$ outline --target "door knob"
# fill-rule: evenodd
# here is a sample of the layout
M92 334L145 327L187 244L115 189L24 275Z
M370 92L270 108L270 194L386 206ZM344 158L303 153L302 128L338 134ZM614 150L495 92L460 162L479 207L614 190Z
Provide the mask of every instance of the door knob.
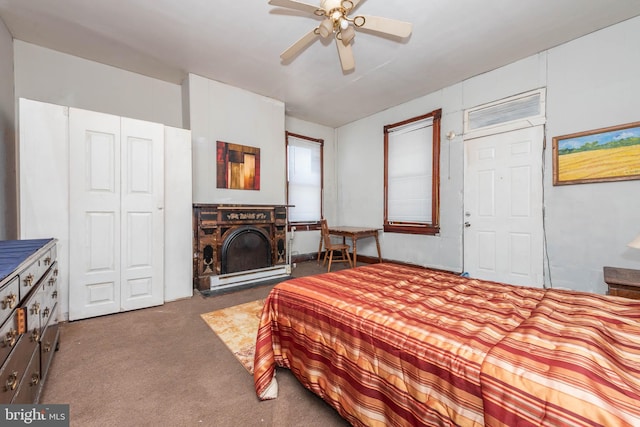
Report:
M467 228L471 226L470 221L469 223L468 221L464 223L464 227Z

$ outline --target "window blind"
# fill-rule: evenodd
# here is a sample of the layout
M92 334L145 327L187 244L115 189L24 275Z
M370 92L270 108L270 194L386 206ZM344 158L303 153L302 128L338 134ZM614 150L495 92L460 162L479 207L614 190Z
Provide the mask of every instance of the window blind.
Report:
M431 186L432 178L432 120L428 119L389 131L388 164L388 187L387 191L388 203L388 222L398 221L426 223L431 223L432 213L432 190Z
M303 222L320 221L321 215L321 144L290 136L288 136L288 203L295 206L289 209L289 222Z

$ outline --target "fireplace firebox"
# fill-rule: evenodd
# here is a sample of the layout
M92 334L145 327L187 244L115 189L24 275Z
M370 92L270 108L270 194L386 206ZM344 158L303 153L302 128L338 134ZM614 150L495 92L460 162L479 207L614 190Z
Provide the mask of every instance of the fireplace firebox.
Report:
M215 204L193 204L194 259L193 263L194 275L194 288L201 290L206 290L240 285L290 275L290 267L287 262L286 243L287 205L237 205Z

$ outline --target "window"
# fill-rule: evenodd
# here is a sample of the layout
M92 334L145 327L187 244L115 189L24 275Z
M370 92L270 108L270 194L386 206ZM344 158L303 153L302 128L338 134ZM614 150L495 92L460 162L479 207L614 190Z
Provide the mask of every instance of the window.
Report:
M384 161L385 197L384 232L390 232L433 235L439 233L439 167L441 110L439 109L430 113L390 125L384 126L384 144L385 156Z
M288 222L290 227L294 226L298 229L302 228L307 230L318 229L322 215L323 165L323 140L286 132L287 156L287 203L294 206L289 208Z
M464 115L464 126L465 140L528 127L544 124L546 120L546 89L538 89L465 110Z

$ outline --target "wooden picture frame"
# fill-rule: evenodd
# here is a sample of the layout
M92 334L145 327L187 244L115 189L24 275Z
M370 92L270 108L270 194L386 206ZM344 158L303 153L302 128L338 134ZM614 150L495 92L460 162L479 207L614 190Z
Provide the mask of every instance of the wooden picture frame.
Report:
M561 185L618 181L640 179L640 122L631 123L555 137L553 139L553 185Z

